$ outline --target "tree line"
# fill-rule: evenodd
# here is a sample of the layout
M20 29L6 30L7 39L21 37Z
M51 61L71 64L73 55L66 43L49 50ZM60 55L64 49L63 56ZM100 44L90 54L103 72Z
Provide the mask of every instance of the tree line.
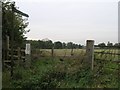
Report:
M108 42L106 45L103 41L103 43L99 43L98 45L95 45L95 47L106 48L120 48L120 43L116 43L114 44L109 41Z
M27 42L31 43L32 49L53 49L51 48L58 49L80 49L85 48L85 46L80 44L78 44L71 42L66 43L64 42L58 41L54 42L51 40L44 41L42 40L27 40ZM95 48L116 48L120 47L120 43L116 43L114 44L110 42L106 43L108 44L102 43L97 44L99 45L95 45Z
M58 41L54 42L51 40L46 41L38 40L27 40L27 42L31 43L32 48L35 49L35 48L40 49L52 49L54 46L54 49L71 49L71 48L75 49L79 49L83 47L81 44L76 44L72 42L65 43L65 42Z

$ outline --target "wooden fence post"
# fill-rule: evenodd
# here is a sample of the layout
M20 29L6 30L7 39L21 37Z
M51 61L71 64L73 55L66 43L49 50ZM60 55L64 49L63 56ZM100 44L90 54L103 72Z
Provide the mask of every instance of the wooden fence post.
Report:
M94 63L94 40L87 40L86 49L86 58L89 65L90 63L90 67L93 71Z
M51 52L52 57L54 57L54 47L52 47Z
M71 54L72 57L73 55L73 44L72 42Z
M31 48L30 43L27 43L26 46L25 55L26 53L25 59L25 63L26 65L25 66L29 68L31 65Z
M72 46L71 52L71 56L73 56L73 48Z

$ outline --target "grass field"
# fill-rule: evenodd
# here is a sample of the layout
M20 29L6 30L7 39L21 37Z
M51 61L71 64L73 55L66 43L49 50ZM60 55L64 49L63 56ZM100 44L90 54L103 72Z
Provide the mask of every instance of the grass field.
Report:
M99 58L103 59L101 58L106 59L107 58L111 60L112 58L112 60L116 60L117 59L118 61L118 55L115 55L119 53L120 55L120 51L117 49L95 49L94 52L99 52L108 53L114 53L112 54L97 54L95 53L95 57ZM54 55L55 57L62 56L60 57L64 56L63 57L71 56L71 49L54 49ZM34 52L33 55L34 57L34 55L39 57L42 56L51 56L52 54L51 53L51 49L39 49L41 50L36 50L35 54ZM85 56L85 54L86 50L84 49L73 49L73 56L79 57L79 58L83 56Z
M51 57L51 50L46 49L43 49L35 51L35 54L32 55L34 56L32 59L32 64L30 69L25 69L21 66L22 67L16 67L14 70L14 77L11 81L9 70L6 69L3 73L3 88L43 88L41 89L50 88L117 88L119 83L119 74L118 76L119 70L118 63L111 61L115 59L117 60L118 59L116 55L107 55L95 54L94 69L95 70L91 71L87 63L83 62L85 58L85 50L79 49L80 50L75 49L74 51L74 55L72 57L71 54L71 50L69 49L55 49L55 57ZM113 50L110 51L109 49L105 50L102 50L98 49L94 51L117 52L119 51ZM98 60L95 58L101 59L103 60ZM62 57L65 56L66 54L66 57ZM75 58L74 56L75 54ZM112 60L111 58L112 56Z

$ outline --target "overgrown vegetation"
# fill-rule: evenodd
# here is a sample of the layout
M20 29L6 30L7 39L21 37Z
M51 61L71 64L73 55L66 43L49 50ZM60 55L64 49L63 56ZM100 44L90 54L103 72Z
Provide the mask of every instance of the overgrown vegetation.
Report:
M14 37L14 41L15 45L14 46L15 48L19 46L19 47L21 46L22 48L24 44L26 39L25 34L30 31L25 28L27 27L29 23L28 23L26 18L25 20L22 16L22 15L19 14L14 12L13 14L12 8L12 4L14 4L15 6L16 10L18 7L10 0L3 0L2 3L2 36L3 48L7 48L5 47L6 45L6 36L9 36L10 40L9 38L10 42L10 48L12 43L11 44L12 30L14 30L13 33Z
M37 60L33 60L32 67L29 69L25 69L21 67L15 68L15 71L13 80L7 77L10 77L8 73L9 72L4 72L3 75L3 88L11 87L12 88L39 88L43 89L50 88L117 88L118 86L118 68L116 63L99 61L100 62L96 61L95 62L96 67L95 65L94 71L91 71L89 67L83 62L80 61L85 58L83 57L82 59L68 58L63 58L62 62L61 59L62 58L55 57L57 58L47 57L41 57L41 58ZM7 83L9 84L7 86L6 83ZM11 82L9 83L7 82Z

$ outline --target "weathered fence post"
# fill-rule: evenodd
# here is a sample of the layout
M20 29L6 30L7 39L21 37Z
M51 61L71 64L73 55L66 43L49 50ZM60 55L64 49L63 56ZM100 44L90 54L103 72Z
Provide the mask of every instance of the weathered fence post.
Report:
M94 40L87 40L86 49L86 57L87 61L90 65L90 67L93 71L94 63Z
M25 63L26 65L25 66L29 68L31 65L31 48L30 43L27 43L26 46L25 55L26 53L25 59Z
M73 44L72 42L71 54L72 57L73 55Z
M52 47L51 52L52 57L54 57L54 47Z
M72 46L71 52L71 56L73 56L73 48Z

